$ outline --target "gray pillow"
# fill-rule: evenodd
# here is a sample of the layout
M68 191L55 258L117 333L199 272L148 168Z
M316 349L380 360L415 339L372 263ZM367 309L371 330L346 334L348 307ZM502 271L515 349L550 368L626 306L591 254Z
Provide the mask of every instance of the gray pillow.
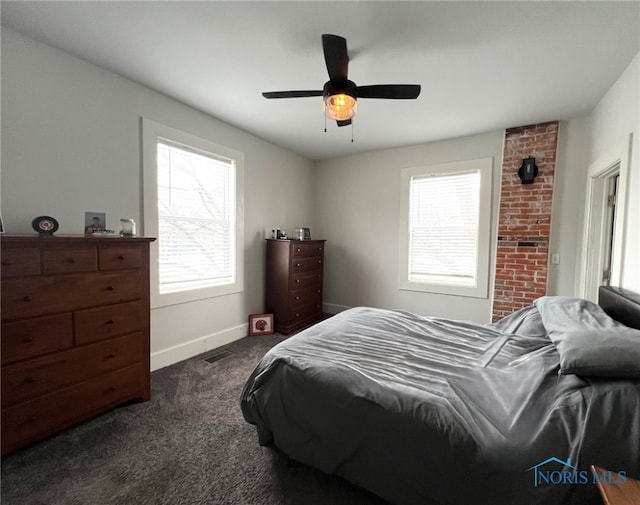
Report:
M551 334L550 338L555 344L560 355L560 373L587 376L615 378L640 378L640 331L623 326L612 329L586 329L566 332L561 334Z
M625 326L609 317L600 306L588 300L577 298L561 296L546 296L536 299L533 304L538 308L547 332L550 336L562 334L566 332L591 329L596 330L606 330Z
M541 315L543 323L560 356L560 373L587 376L617 378L640 378L640 331L629 328L609 317L601 307L589 301L577 298L557 296L544 296L534 302Z

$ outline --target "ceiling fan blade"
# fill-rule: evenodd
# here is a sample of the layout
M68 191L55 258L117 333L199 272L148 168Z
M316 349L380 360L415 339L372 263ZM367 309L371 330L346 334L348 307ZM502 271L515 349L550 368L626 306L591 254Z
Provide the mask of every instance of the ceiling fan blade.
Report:
M265 98L269 99L288 98L311 97L320 96L324 95L322 90L301 90L299 91L285 91L263 92L262 94Z
M347 119L349 120L337 120L336 122L338 127L347 126L351 124L352 123L352 119Z
M397 84L387 84L383 85L357 86L357 98L392 99L415 99L419 96L421 89L421 85Z
M346 39L337 35L323 34L322 39L323 48L325 60L330 80L341 82L347 80L348 70L348 56L346 43Z

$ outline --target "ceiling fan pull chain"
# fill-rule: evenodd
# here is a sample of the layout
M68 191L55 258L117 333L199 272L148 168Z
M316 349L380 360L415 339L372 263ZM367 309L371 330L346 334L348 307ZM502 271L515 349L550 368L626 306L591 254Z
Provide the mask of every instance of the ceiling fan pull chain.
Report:
M325 114L324 117L324 132L327 133L327 118Z
M351 143L355 142L354 141L353 136L354 123L352 120L351 125Z

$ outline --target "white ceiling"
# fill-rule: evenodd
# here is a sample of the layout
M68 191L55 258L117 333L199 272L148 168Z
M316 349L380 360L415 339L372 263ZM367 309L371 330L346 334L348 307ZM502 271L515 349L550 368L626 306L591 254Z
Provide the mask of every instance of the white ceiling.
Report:
M404 2L394 1L312 2L122 1L39 2L1 1L2 25L132 79L246 131L314 160L376 149L426 142L551 120L572 118L588 114L640 49L640 1L575 2L492 2L484 1ZM329 123L325 134L321 97L266 101L260 92L295 89L321 89L327 77L321 44L322 33L332 33L346 37L350 56L349 77L359 85L394 83L422 84L422 95L416 100L359 100L352 141L350 128Z

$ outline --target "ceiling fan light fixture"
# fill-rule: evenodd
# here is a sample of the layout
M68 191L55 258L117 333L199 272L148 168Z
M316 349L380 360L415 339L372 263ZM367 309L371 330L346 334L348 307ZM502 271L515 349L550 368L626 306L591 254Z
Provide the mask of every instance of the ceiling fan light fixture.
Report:
M344 93L339 93L326 96L324 100L324 112L327 118L334 120L341 121L350 119L357 113L357 101L355 97Z
M322 42L324 57L329 77L322 90L300 90L263 92L263 96L268 99L314 97L319 96L323 97L326 133L326 118L336 121L339 128L353 124L351 120L357 111L357 98L374 99L415 99L420 95L421 86L413 84L385 84L362 86L358 86L352 81L348 79L348 66L349 58L347 50L346 39L337 35L322 34Z

